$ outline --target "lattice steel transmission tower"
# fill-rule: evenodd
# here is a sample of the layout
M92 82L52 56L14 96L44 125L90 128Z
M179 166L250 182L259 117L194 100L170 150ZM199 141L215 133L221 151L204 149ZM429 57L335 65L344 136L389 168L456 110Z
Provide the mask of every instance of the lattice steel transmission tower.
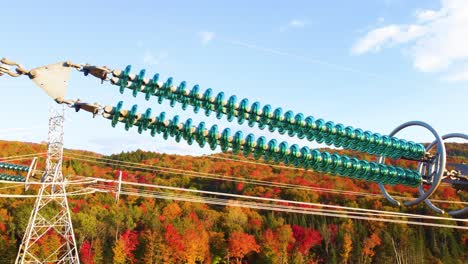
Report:
M66 192L64 177L62 173L64 109L63 106L52 106L49 121L48 148L46 164L46 168L41 180L42 184L30 218L28 226L25 233L17 256L16 263L79 263L78 249L76 244ZM55 243L52 243L54 248L48 246L47 250L41 249L40 245L42 239L55 239Z

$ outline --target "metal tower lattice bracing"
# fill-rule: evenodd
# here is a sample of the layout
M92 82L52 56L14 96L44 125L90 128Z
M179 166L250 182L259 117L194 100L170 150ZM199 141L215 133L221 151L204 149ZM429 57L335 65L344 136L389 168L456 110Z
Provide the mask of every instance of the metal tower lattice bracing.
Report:
M77 245L75 239L66 192L64 175L62 173L64 108L63 107L52 106L49 123L48 146L46 165L44 173L41 180L42 184L30 218L28 226L25 233L17 256L16 263L79 263L79 259ZM43 240L56 241L48 244L53 246L45 250L39 246Z

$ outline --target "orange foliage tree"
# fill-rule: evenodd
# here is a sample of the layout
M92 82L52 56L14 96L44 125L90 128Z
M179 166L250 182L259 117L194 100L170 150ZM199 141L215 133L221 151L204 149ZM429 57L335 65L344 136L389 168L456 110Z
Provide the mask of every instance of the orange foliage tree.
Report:
M236 264L240 264L243 258L248 254L252 252L259 252L260 248L255 239L254 236L247 234L243 232L233 232L230 236L228 240L229 257L234 257Z

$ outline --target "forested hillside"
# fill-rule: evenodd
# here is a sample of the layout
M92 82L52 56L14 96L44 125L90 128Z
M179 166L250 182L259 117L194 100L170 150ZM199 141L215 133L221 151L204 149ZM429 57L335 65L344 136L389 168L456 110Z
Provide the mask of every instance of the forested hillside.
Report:
M454 229L430 227L278 212L226 206L212 205L130 196L124 196L116 203L113 195L106 193L97 193L84 196L73 196L69 201L82 263L279 263L468 263L468 232ZM250 183L198 177L196 173L187 174L182 171L190 171L272 182L376 194L380 192L377 184L278 166L265 165L253 160L227 154L198 157L161 154L139 150L107 156L83 151L65 150L64 175L79 175L115 179L117 169L125 170L124 180L128 181L275 198L372 209L427 214L433 214L426 206L420 205L410 208L396 208L380 197L305 190L257 185ZM33 205L34 199L22 199L0 198L0 263L13 263ZM45 152L47 147L42 144L0 141L0 157ZM448 144L449 164L463 164L468 162L468 144ZM149 165L153 168L167 167L181 169L179 174L162 169L156 170L145 170L138 166L124 168L111 162L92 162L93 158L104 158ZM467 195L449 186L442 186L433 199L446 199L454 201L466 201ZM416 189L398 185L389 188L390 192L403 196L416 196ZM48 244L58 243L57 237L49 234L43 241L42 255L48 254ZM329 150L371 160L371 156L339 150ZM448 210L459 209L464 205L437 203L441 207ZM415 168L415 162L404 161L402 165ZM18 188L8 192L22 193L22 189Z

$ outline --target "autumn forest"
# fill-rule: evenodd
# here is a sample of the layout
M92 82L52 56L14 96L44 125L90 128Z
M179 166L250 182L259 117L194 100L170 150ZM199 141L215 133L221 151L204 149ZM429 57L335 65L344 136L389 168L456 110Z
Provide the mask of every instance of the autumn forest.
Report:
M211 205L164 199L158 199L127 195L121 195L117 203L112 193L95 193L79 196L70 196L69 200L76 239L80 249L80 259L83 264L123 263L282 263L468 263L468 232L455 229L391 223L259 210L234 206ZM81 150L65 150L63 172L68 178L77 175L116 179L118 170L124 170L123 177L125 181L273 198L400 212L436 215L423 204L408 208L397 208L381 197L377 184L263 163L230 154L219 154L198 157L161 154L139 150L106 156ZM34 199L0 198L0 263L13 263L30 215ZM182 172L191 171L273 182L329 189L350 191L346 194L257 185L250 182L204 178ZM29 143L0 141L0 157L46 152L46 145ZM448 144L449 164L466 164L468 160L468 144L453 144ZM449 186L442 186L433 199L456 201L466 201L466 193ZM105 159L178 169L181 173L168 173L163 170L143 170L136 167L123 167L111 162L92 162ZM40 254L48 255L50 246L60 241L52 232L41 240ZM399 185L389 187L389 192L402 196L416 196L417 189ZM329 150L361 158L376 159L365 154L341 150ZM458 209L464 206L456 203L437 203L445 210ZM416 163L408 161L398 161L400 165L414 168ZM9 193L24 193L23 188L10 189ZM38 190L33 188L27 192L33 194ZM353 193L367 193L376 195L357 195ZM106 188L113 189L114 185L110 184ZM17 162L27 164L28 160ZM7 186L0 183L0 188Z

